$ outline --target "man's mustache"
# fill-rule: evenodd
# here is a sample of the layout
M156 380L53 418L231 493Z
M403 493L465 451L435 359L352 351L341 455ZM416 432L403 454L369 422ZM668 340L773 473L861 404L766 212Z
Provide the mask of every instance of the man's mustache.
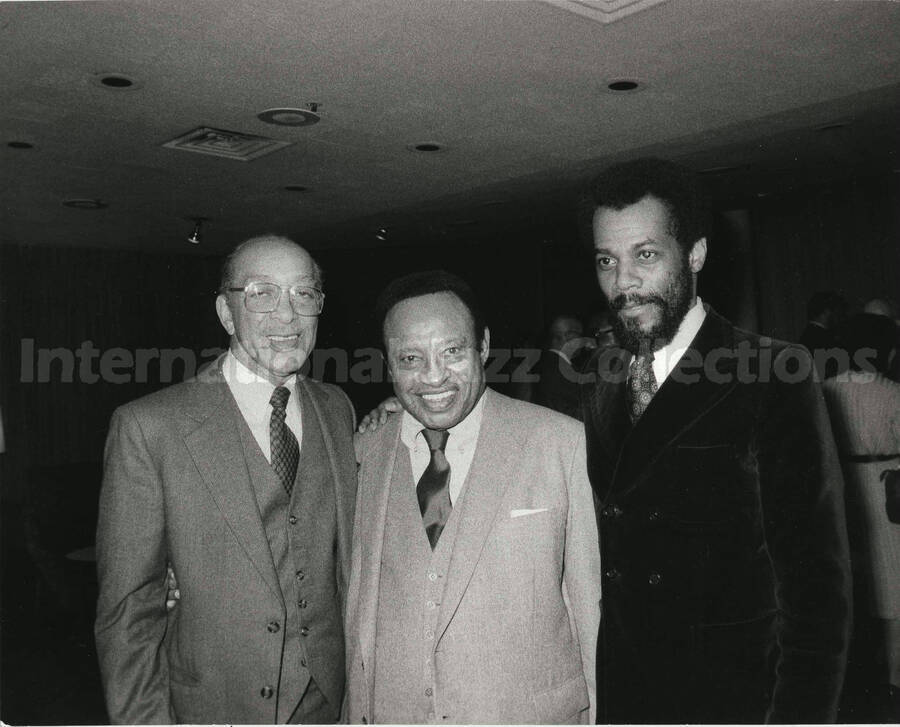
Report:
M641 295L634 294L630 295L620 294L611 300L609 303L610 308L616 312L620 311L627 306L642 305L654 303L663 307L667 306L666 300L661 296L657 294Z

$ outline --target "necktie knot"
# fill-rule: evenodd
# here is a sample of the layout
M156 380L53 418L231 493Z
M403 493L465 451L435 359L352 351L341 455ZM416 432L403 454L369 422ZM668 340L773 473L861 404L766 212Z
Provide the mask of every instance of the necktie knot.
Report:
M289 389L283 386L280 386L275 388L270 398L270 404L275 411L284 412L291 393Z
M448 430L434 430L425 428L421 431L431 451L433 452L438 450L444 452L449 435Z

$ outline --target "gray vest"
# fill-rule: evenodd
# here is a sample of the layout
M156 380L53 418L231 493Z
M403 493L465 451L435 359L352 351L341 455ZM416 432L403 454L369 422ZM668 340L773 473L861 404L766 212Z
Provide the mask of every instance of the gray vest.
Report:
M334 486L322 432L310 401L299 386L291 394L301 397L302 443L297 473L290 500L261 451L247 425L241 428L241 438L261 518L280 585L285 607L285 623L268 627L274 629L273 638L281 637L281 670L278 690L277 719L279 723L289 723L312 677L335 708L339 710L344 678L344 644L338 593L336 508Z
M436 548L432 551L425 532L416 496L408 449L400 442L391 481L386 521L391 525L385 529L375 640L374 715L376 723L424 723L440 721L440 715L448 713L443 704L435 672L435 651L440 605L447 578L447 572L458 526L461 501L456 502Z

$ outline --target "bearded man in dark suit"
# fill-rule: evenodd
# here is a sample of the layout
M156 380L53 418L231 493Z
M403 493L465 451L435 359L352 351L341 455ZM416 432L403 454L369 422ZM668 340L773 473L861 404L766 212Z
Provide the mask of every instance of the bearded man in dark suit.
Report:
M694 723L833 722L845 670L849 627L850 587L841 475L821 392L814 382L812 361L805 349L737 329L696 296L696 280L707 255L708 206L692 173L676 165L658 160L640 160L609 169L594 184L593 244L598 281L615 315L614 332L622 348L616 356L600 350L590 369L596 379L582 388L590 478L597 497L603 576L603 611L598 649L598 721L618 723Z

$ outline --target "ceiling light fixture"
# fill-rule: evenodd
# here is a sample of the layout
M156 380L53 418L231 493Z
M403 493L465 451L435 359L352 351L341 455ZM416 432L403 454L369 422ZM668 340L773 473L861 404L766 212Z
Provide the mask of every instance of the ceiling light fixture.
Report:
M411 150L419 152L432 153L440 151L443 149L442 145L433 141L427 141L414 144L410 146Z
M195 223L192 233L187 239L188 242L192 244L199 244L202 240L202 223L210 218L199 216L197 217L187 217L186 219Z
M108 204L99 199L81 198L74 198L63 201L63 206L76 209L91 210L103 209L109 206Z
M646 87L645 84L633 79L614 79L606 84L606 89L612 92L619 93L626 93L635 92Z
M133 77L123 73L117 72L103 72L91 75L91 82L95 85L110 90L118 91L127 90L133 90L140 87L141 84Z
M295 108L271 108L257 114L257 118L266 123L275 125L296 127L313 125L320 121L321 117L316 113L320 104L314 102L307 104L307 109Z

